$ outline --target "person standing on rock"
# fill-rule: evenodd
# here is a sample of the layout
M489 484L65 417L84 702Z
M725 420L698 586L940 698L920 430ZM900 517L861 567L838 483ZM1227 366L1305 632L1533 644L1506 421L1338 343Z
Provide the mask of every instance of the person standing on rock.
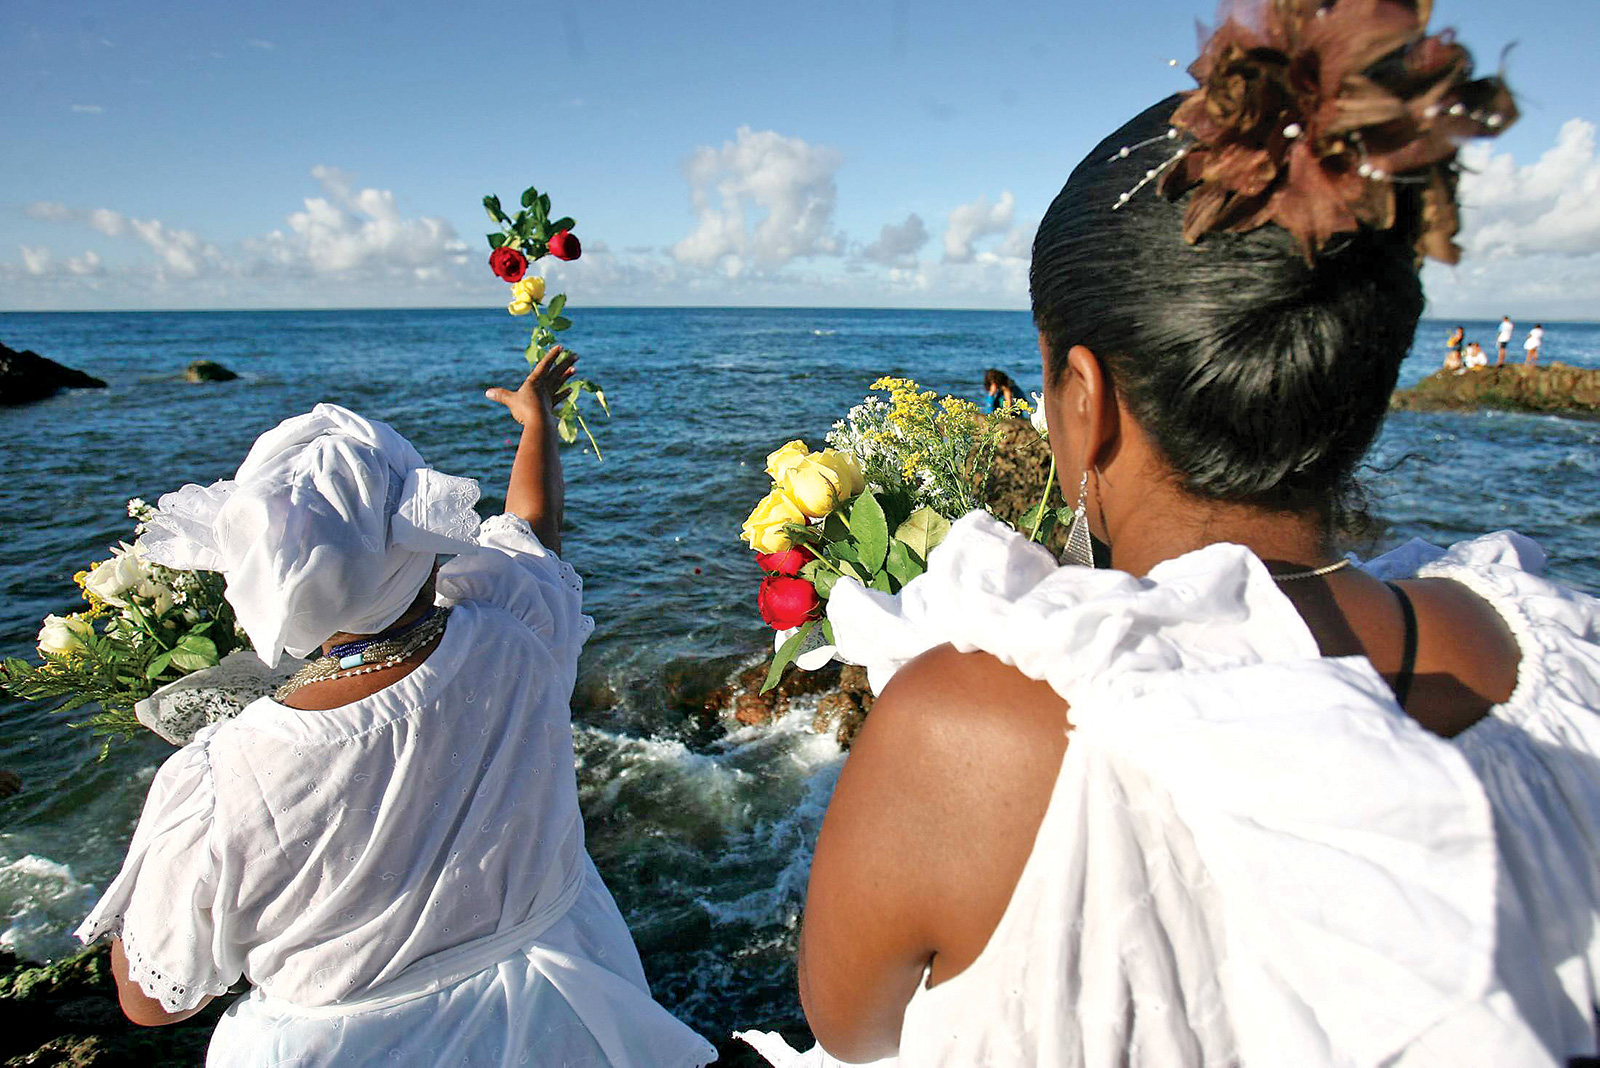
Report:
M1497 345L1498 349L1497 367L1505 364L1507 348L1511 340L1515 324L1507 316L1503 316L1498 329Z
M1537 366L1544 330L1541 324L1536 324L1525 341L1524 346L1526 352L1525 365Z

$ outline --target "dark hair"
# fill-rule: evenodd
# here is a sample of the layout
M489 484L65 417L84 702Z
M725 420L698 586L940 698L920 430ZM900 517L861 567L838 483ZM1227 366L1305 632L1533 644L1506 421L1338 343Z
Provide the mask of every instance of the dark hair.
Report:
M985 369L983 380L985 390L991 386L1001 389L1009 389L1016 397L1021 398L1023 394L1022 390L1006 373L995 368Z
M1097 355L1123 400L1190 493L1203 498L1247 502L1276 509L1336 511L1352 484L1352 472L1380 428L1424 303L1414 250L1420 214L1412 187L1398 184L1397 226L1387 231L1362 230L1330 241L1311 263L1290 234L1272 224L1243 234L1213 233L1191 246L1182 238L1186 196L1171 202L1148 184L1117 211L1112 206L1176 150L1164 135L1180 98L1174 96L1146 110L1096 147L1074 170L1043 219L1035 238L1030 276L1034 321L1052 347L1051 384L1062 374L1070 347L1084 344ZM1119 159L1121 149L1151 139L1156 142Z

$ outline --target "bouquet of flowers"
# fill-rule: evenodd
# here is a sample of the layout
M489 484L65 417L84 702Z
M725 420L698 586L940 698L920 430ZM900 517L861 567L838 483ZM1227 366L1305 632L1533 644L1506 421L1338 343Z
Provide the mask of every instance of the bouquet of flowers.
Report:
M486 236L492 251L488 263L495 274L512 286L507 312L515 316L535 315L535 324L524 355L531 366L537 364L558 341L557 335L571 328L571 319L564 314L567 302L566 294L556 294L545 304L546 286L543 277L527 274L530 264L548 255L564 261L576 261L582 254L581 242L573 232L575 221L569 217L550 220L551 203L549 195L531 186L520 195L521 207L513 217L506 214L497 195L484 196L483 204L491 220L501 228ZM581 428L599 460L603 458L578 404L582 394L592 394L608 418L610 414L604 391L593 381L574 378L568 382L564 400L557 410L558 434L568 444L574 443Z
M111 557L73 576L88 608L63 616L47 614L37 640L40 664L8 657L0 667L6 691L30 701L66 697L59 710L69 712L89 703L98 704L99 712L75 726L87 726L97 735L131 737L141 728L134 707L161 687L195 671L214 666L231 652L250 646L225 598L222 576L211 572L174 570L143 559L136 546L123 542L113 549ZM155 510L137 497L127 504L139 534Z
M1027 402L1013 401L986 418L972 402L922 389L911 379L883 377L869 388L888 392L888 400L874 392L835 423L827 438L828 448L811 452L803 441L792 440L768 456L766 469L773 486L746 520L742 534L765 574L757 598L763 620L776 631L775 655L762 692L775 686L790 663L812 671L833 657L833 638L824 606L836 582L847 576L870 588L893 594L926 569L927 554L947 535L952 520L987 503L983 497L998 440L1008 421L1033 413ZM1043 501L1035 510L1041 520L1046 509ZM1034 522L1031 530L1036 537L1043 522Z

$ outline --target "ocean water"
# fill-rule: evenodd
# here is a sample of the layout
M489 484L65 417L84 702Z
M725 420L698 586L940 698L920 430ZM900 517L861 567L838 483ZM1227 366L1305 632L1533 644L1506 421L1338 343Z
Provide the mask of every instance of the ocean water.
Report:
M833 741L810 734L804 708L766 729L711 725L687 716L673 696L687 677L721 678L770 654L770 635L755 613L756 570L736 531L765 486L764 454L793 436L814 444L879 374L894 373L977 399L983 368L996 365L1033 390L1041 380L1030 320L1023 312L576 309L570 343L583 354L582 371L603 383L616 416L595 426L605 461L569 449L567 556L583 574L597 629L584 655L576 704L578 772L591 850L634 928L656 995L703 1033L720 1040L736 1024L805 1033L793 988L793 952L811 845L842 759ZM111 385L0 412L0 654L28 656L42 615L77 607L71 575L130 533L124 501L229 475L260 431L325 399L394 423L438 469L481 479L488 510L501 503L517 428L481 391L519 381L525 330L501 311L0 314L0 340L91 372ZM1367 473L1384 548L1417 535L1439 543L1511 526L1543 542L1555 577L1600 592L1600 422L1488 412L1391 415ZM0 765L23 775L25 791L0 805L0 942L36 958L68 952L70 931L117 869L155 766L170 749L151 736L98 762L98 744L39 706L0 703ZM1600 325L1549 323L1542 360L1600 368ZM1401 380L1408 385L1438 366L1450 323L1425 322ZM237 382L197 387L181 381L185 363L214 358L242 374ZM1492 341L1494 322L1467 323L1469 337Z

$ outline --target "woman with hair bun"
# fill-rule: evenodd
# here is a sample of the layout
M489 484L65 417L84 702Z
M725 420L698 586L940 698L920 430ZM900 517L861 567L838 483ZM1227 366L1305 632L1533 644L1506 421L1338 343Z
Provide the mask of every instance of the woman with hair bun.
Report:
M920 576L895 598L840 581L828 609L838 647L882 692L843 769L816 846L800 943L800 992L811 1028L828 1054L853 1062L897 1055L904 1066L1555 1065L1595 1053L1600 943L1600 602L1539 577L1543 553L1507 531L1441 549L1417 541L1364 564L1340 553L1335 532L1351 500L1352 472L1376 437L1423 306L1420 256L1454 259L1456 143L1505 128L1516 111L1498 79L1471 80L1466 52L1425 29L1427 2L1278 0L1235 8L1192 69L1201 88L1150 107L1103 141L1075 169L1038 228L1030 275L1052 449L1077 520L1109 554L1110 569L1093 569L1086 536L1067 567L982 513L961 519Z

